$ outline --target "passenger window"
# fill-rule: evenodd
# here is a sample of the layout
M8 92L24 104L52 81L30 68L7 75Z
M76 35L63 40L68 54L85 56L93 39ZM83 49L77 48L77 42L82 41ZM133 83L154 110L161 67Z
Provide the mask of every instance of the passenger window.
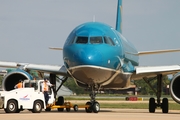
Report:
M104 40L104 42L107 44L114 46L115 45L113 41L110 37L106 37L105 35Z
M77 43L84 44L88 43L88 37L77 37L76 42Z
M103 43L102 37L90 37L90 43L93 44L98 44Z

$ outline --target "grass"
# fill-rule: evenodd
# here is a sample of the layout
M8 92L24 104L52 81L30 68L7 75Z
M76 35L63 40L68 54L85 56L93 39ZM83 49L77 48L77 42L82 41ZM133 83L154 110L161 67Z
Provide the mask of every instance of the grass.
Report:
M149 104L147 103L126 103L114 104L104 103L99 105L101 105L101 108L117 108L126 109L124 108L133 109L148 109ZM180 110L180 104L174 103L169 103L169 110ZM158 109L160 109L159 107Z
M120 101L125 101L125 96L123 97L115 97L117 96L113 97L114 96L108 97L104 97L100 96L102 97L97 97L96 99L97 101L100 100L105 102L102 103L100 102L99 101L101 108L113 108L126 109L124 108L129 109L148 109L149 105L148 100L149 100L149 97L145 97L144 101L148 101L147 102L141 102L143 103L139 102L135 103L136 102L131 102L131 101L126 103L122 102L123 103L119 102L121 103L114 102L113 104L113 102L109 103L109 102L106 103L105 101ZM84 96L74 96L76 97L72 96L74 97L70 96L66 96L65 99L66 100L75 100L79 101L83 100L87 101L85 100L89 101L90 98L88 96L82 97ZM173 102L173 101L169 96L168 98L170 102L169 103L169 110L180 110L180 104ZM77 105L83 105L86 103L81 103L81 102ZM158 109L162 109L160 108L158 107Z
M97 100L125 100L125 98L131 96L135 96L133 95L126 95L112 94L98 94L96 97ZM64 96L65 99L72 100L89 100L90 99L89 95L85 94L86 95L71 96ZM142 96L136 96L139 98L143 98L145 100L149 100L150 97L152 97L156 98L156 96L140 95ZM164 96L166 95L162 96L162 98L169 98L167 99L171 100L173 99L169 96L171 95L168 95Z
M119 104L115 103L100 103L101 108L109 108L124 109L148 109L149 104L147 103L117 103ZM180 110L180 104L174 103L169 103L169 110ZM82 104L84 103L81 103L77 105L83 105L86 103ZM159 106L157 109L161 109Z
M133 104L129 103L131 104L127 103L115 104L104 103L100 104L101 106L101 108L124 108L137 109L147 109L147 104L143 103L131 103Z
M110 108L125 109L148 109L149 104L147 103L100 103L101 108ZM180 110L180 104L174 103L169 103L169 110ZM77 105L83 105L86 103L82 104L84 103L81 103ZM161 109L159 106L157 109Z

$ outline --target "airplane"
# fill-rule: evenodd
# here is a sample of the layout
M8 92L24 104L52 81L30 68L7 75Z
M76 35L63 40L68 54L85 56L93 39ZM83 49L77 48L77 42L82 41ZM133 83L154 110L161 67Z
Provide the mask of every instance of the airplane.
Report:
M45 65L26 63L8 62L4 61L0 61L0 67L13 68L18 68L13 71L7 74L4 78L2 84L3 90L9 91L15 88L13 87L19 79L23 80L28 79L32 80L33 78L28 71L33 70L38 71L40 77L43 77L43 73L50 73L50 81L52 84L56 84L56 79L58 75L64 76L62 79L62 83L59 87L55 92L56 92L67 79L69 77L73 78L77 85L81 87L90 89L90 100L86 104L92 107L86 108L86 112L90 113L91 112L98 113L100 110L100 105L96 99L96 91L103 89L125 89L129 88L131 84L131 80L138 80L142 79L153 89L156 94L156 98L149 98L149 112L154 113L156 108L159 107L161 108L163 113L168 113L169 109L168 103L168 99L166 98L161 99L163 81L162 77L167 75L172 74L174 75L171 81L170 86L170 92L173 99L178 103L180 103L179 84L180 75L179 73L180 69L180 65L162 66L139 66L139 56L144 55L158 54L162 53L173 52L179 52L180 49L157 50L153 51L146 51L138 52L134 45L123 36L121 27L122 21L121 13L122 9L122 0L118 0L117 7L116 27L115 29L107 24L99 22L90 22L84 23L74 28L68 36L63 48L57 48L53 47L49 49L64 51L63 52L63 57L64 65L61 66L57 65ZM155 90L150 83L153 78L157 79L157 87ZM64 101L61 96L58 100L60 102Z

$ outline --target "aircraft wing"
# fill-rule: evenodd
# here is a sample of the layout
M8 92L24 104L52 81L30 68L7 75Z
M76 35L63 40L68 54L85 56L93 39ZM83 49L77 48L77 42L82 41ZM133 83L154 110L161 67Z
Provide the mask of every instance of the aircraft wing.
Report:
M169 53L172 52L180 52L180 49L167 49L165 50L161 50L147 51L143 51L136 53L127 52L125 53L130 54L138 56L146 55L155 54ZM50 49L55 49L56 50L61 48L52 48Z
M180 72L180 65L173 65L169 66L136 66L135 69L135 73L133 73L132 79L136 80L137 79L142 79L144 77L154 77L158 75L159 74L165 75L174 74L178 72ZM147 51L143 51L136 53L132 53L126 52L126 53L135 55L139 56L143 55L158 54L172 52L180 52L180 49L168 49L166 50L161 50Z
M146 51L138 52L138 55L143 55L154 54L158 54L172 52L180 52L180 49L169 49L165 50L160 50L150 51Z
M56 65L46 65L38 64L22 63L10 62L0 61L0 67L11 68L20 68L24 70L36 70L42 72L49 73L53 73L59 75L70 77L70 76L67 71L64 65L60 66Z
M144 77L153 77L158 75L159 74L165 75L174 74L178 72L180 72L180 65L173 65L169 66L136 66L135 69L136 70L132 77L132 79L136 80L138 79L142 79Z

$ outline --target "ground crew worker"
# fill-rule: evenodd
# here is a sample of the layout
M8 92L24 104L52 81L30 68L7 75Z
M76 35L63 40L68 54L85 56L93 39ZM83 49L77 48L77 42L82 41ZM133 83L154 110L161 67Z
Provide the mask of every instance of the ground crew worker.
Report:
M44 94L45 102L47 106L49 98L48 90L49 92L49 87L54 86L47 80L49 79L44 79L44 82L42 84L42 91Z
M18 84L15 85L14 88L23 88L23 85L22 80L19 80Z

